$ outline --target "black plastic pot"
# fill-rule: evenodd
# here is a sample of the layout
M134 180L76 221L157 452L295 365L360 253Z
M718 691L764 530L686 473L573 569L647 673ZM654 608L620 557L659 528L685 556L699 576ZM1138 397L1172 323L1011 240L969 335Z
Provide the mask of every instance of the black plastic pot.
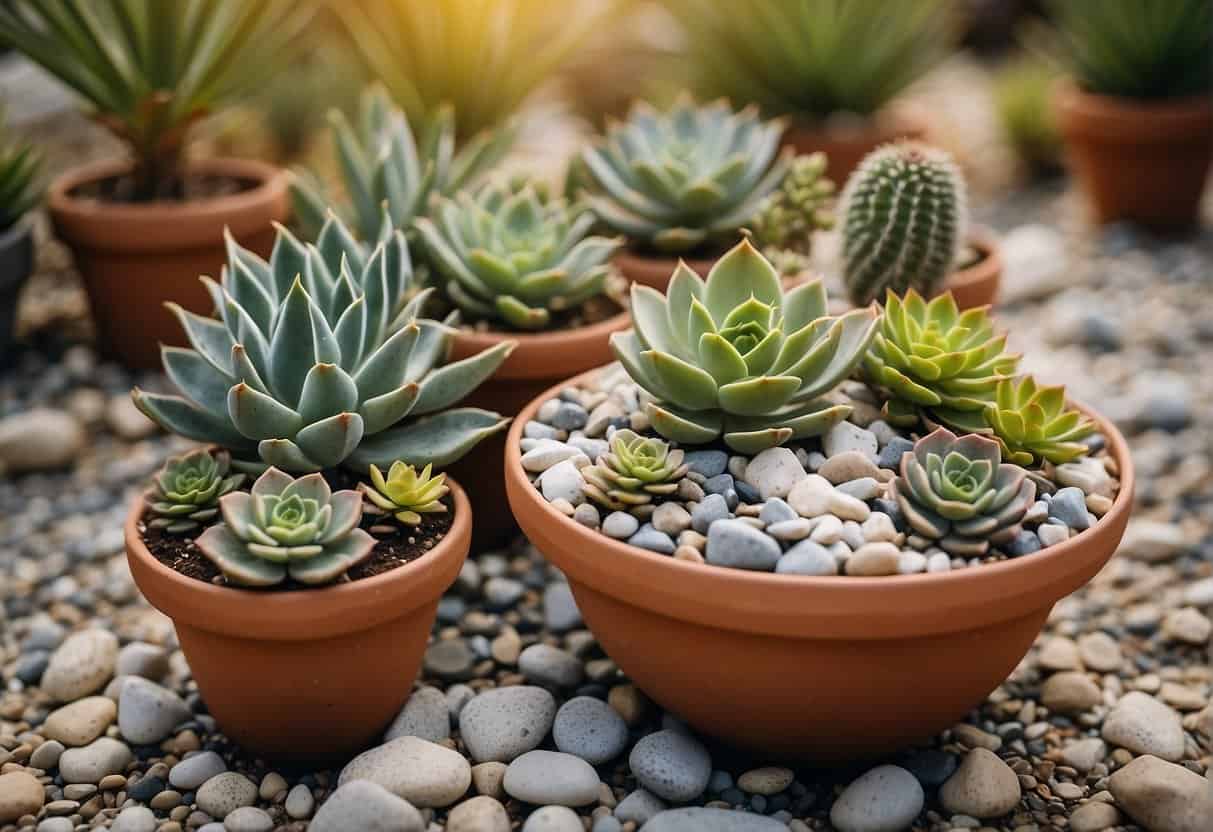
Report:
M33 242L32 225L27 218L23 218L10 228L0 233L0 363L5 359L12 343L15 329L18 297L33 268Z

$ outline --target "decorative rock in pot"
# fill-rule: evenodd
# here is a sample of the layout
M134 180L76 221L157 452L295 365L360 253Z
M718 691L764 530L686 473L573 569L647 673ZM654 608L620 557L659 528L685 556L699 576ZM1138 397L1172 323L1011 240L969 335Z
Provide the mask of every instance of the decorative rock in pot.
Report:
M672 278L668 297L634 286L635 330L614 337L620 365L575 378L542 395L521 414L508 439L507 482L512 507L529 538L567 575L583 616L608 654L646 693L704 733L766 753L821 760L877 756L920 740L952 724L1004 680L1025 654L1055 602L1089 580L1112 555L1127 522L1132 496L1132 466L1122 438L1108 422L1067 404L1063 391L1016 377L1018 363L981 309L961 312L947 292L928 303L912 290L879 306L828 318L824 290L815 282L783 292L774 269L745 242L720 260L705 282L683 269ZM562 402L613 402L622 418L547 438L557 394Z
M404 235L394 232L367 254L335 217L320 234L318 246L304 245L282 228L269 263L233 243L221 282L203 279L222 316L214 320L176 309L193 349L164 347L164 368L182 396L133 391L137 407L164 428L222 449L196 451L165 466L148 497L133 504L125 529L128 559L136 582L150 602L174 620L183 651L210 711L233 738L255 752L272 757L317 758L347 754L375 739L407 698L443 592L454 580L471 543L471 507L458 484L431 471L454 462L509 421L475 408L447 409L500 366L511 348L509 343L443 366L453 332L447 325L418 316L429 292L411 294L412 278ZM257 477L245 492L246 473Z

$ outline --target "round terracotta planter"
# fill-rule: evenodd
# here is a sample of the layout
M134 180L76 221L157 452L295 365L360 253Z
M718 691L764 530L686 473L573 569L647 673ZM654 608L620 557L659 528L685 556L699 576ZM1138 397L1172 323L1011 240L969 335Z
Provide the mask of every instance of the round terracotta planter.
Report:
M895 112L886 112L855 127L830 129L817 125L793 122L784 133L784 147L792 147L799 155L819 151L824 152L828 158L827 174L840 188L866 155L881 145L899 139L921 140L927 135L926 122L910 110L899 110Z
M34 263L34 243L31 219L27 216L19 220L10 228L0 233L0 365L5 362L15 334L18 302L21 290L32 272Z
M663 293L668 287L670 279L680 260L678 257L650 256L637 253L630 249L623 249L614 256L613 261L624 277L633 282L649 286ZM680 258L701 277L706 277L711 268L719 257L703 258Z
M155 560L144 544L137 526L144 512L143 498L136 500L125 525L126 556L136 584L151 604L173 620L179 642L208 709L228 735L249 751L274 759L309 761L336 759L373 745L409 696L425 650L441 595L455 581L469 548L472 524L470 503L458 483L448 479L454 503L454 523L442 541L416 561L377 576L317 589L275 592L222 587L187 577Z
M185 339L179 322L163 305L170 300L198 314L210 314L214 307L198 276L209 275L217 278L226 259L223 231L227 227L239 243L265 257L271 252L275 234L272 224L288 218L287 180L283 170L252 160L220 159L191 163L191 171L258 182L256 187L236 194L187 202L115 203L71 195L82 186L130 171L129 162L111 160L76 168L55 179L48 192L47 203L57 236L70 248L88 294L101 352L132 368L160 368L160 344L184 345Z
M514 340L518 345L492 377L457 405L484 408L512 417L543 391L558 381L614 360L609 344L610 334L631 327L630 312L624 311L612 317L579 329L533 333L458 331L454 341L451 360L466 358L507 340ZM448 468L452 476L466 483L476 520L472 543L477 551L506 544L518 529L507 501L503 471L506 439L503 431L485 440L469 454Z
M996 238L990 233L983 231L974 231L970 238L970 244L981 256L977 262L966 268L953 272L945 279L944 290L952 293L957 304L962 310L994 304L1000 287L1003 268L1001 250Z
M1068 82L1057 86L1055 101L1060 127L1066 141L1068 162L1086 194L1097 223L1131 220L1156 229L1182 228L1198 222L1201 196L1213 158L1213 98L1202 96L1155 103L1091 94Z
M946 573L875 578L787 576L692 564L626 545L574 522L548 504L522 471L518 445L523 425L559 384L523 411L510 432L506 464L509 501L526 535L567 575L583 617L606 652L645 693L705 734L762 754L822 762L871 758L928 738L958 721L1005 679L1030 648L1055 602L1083 585L1101 569L1119 543L1129 516L1134 485L1132 464L1125 441L1112 425L1088 410L1107 436L1121 472L1121 489L1112 509L1096 526L1061 544L1018 559Z

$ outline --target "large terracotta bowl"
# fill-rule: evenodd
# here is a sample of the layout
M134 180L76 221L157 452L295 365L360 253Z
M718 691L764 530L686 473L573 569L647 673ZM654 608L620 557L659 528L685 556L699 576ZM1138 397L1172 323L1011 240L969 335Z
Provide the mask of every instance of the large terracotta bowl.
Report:
M1028 651L1055 602L1082 586L1099 571L1117 547L1129 517L1133 491L1133 467L1124 439L1113 426L1087 409L1108 438L1121 473L1121 489L1111 510L1093 527L1066 542L1022 558L946 573L872 578L787 576L688 563L633 547L582 526L550 506L528 480L520 464L521 427L558 386L524 409L509 436L506 472L510 503L527 537L566 574L584 619L608 654L653 699L707 735L768 755L823 762L874 757L928 738L958 721L1003 681Z
M181 574L155 559L143 542L138 526L145 509L142 496L135 501L125 524L127 559L136 584L151 604L173 620L180 644L207 707L227 734L250 752L274 759L308 761L339 759L374 744L409 696L427 644L440 597L453 584L468 552L472 526L471 507L460 485L448 477L454 504L453 526L437 546L413 562L377 576L316 589L285 591L236 589L207 583Z

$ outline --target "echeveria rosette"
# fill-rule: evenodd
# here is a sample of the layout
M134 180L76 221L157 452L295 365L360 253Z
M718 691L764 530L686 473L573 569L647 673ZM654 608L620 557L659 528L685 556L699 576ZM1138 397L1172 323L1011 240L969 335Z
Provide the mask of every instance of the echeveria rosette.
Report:
M883 319L864 360L864 371L870 381L881 389L885 397L884 414L889 423L911 427L923 420L924 412L934 421L959 427L970 423L993 399L998 383L1014 376L1020 356L1006 352L1006 337L996 333L985 306L961 312L949 291L928 301L912 288L902 298L891 291L887 293Z
M446 281L446 292L453 302L474 320L499 320L516 329L533 331L549 325L553 313L571 309L602 292L610 268L607 261L622 240L587 235L596 219L580 207L571 207L562 199L547 199L531 185L511 186L504 183L489 183L475 192L439 200L433 211L434 219L419 218L415 226L431 262Z
M584 491L590 499L611 510L625 510L650 503L655 496L667 496L676 492L680 481L690 469L684 462L685 452L680 449L672 449L668 443L658 438L642 436L629 429L619 429L611 436L608 452L600 456L594 464L581 469L585 482Z
M250 492L232 492L218 501L224 522L208 528L195 542L200 551L222 571L230 583L246 586L273 586L290 578L304 584L328 584L371 555L375 541L367 532L358 527L362 516L362 495L353 489L333 492L321 473L309 474L296 479L271 466L254 483Z
M222 451L213 453L205 449L197 449L180 456L170 458L154 478L152 487L145 496L148 508L153 517L148 522L148 527L160 529L169 534L180 534L193 530L219 516L219 498L237 489L245 481L245 474L230 474L230 455Z
M945 428L939 428L915 443L913 450L902 455L900 475L894 482L892 490L906 520L914 532L939 544L945 551L958 556L970 557L986 555L990 547L1010 542L1019 534L1023 517L1035 500L1037 486L1022 467L1002 461L999 443L975 433L959 437Z
M292 473L306 473L344 464L363 470L372 462L386 465L398 458L416 464L449 464L507 422L496 414L472 408L447 410L494 372L514 347L511 341L444 366L454 331L444 323L417 317L427 292L413 293L408 247L399 231L391 234L366 255L343 224L331 217L314 245L301 243L281 226L269 263L228 239L228 263L219 282L202 278L222 315L214 320L168 305L182 323L192 348L163 347L164 369L183 395L162 395L133 390L135 405L166 430L231 450L237 468L255 473L271 465Z
M862 359L876 331L880 311L875 305L836 317L827 316L827 295L821 281L806 282L785 293L776 270L746 239L716 262L705 281L680 262L665 296L650 287L632 285L633 330L611 336L612 349L634 381L654 398L644 407L656 432L681 444L705 444L720 438L739 453L755 453L791 440L820 434L847 417L852 407L820 399L849 375Z
M448 507L440 500L449 493L449 487L445 485L445 474L432 475L432 465L428 465L419 473L414 466L397 461L392 464L386 478L378 466L372 464L369 468L372 484L360 483L360 488L376 509L392 514L402 524L415 526L421 523L421 514L445 513Z
M759 211L766 197L780 185L790 168L792 152L778 153L784 125L778 121L762 122L753 106L735 112L723 100L699 107L685 97L665 114L642 102L635 105L624 123L612 123L600 143L583 151L584 169L595 184L585 196L589 205L605 226L634 240L639 245L666 254L682 254L735 240L738 233Z
M970 414L971 419L952 425L956 428L989 435L1001 444L1003 456L1007 461L1023 466L1038 466L1046 462L1061 464L1073 461L1089 452L1089 447L1082 441L1096 431L1096 424L1078 411L1067 407L1064 386L1038 386L1030 375L1016 380L1003 380L997 386L993 402L986 405L984 411Z

